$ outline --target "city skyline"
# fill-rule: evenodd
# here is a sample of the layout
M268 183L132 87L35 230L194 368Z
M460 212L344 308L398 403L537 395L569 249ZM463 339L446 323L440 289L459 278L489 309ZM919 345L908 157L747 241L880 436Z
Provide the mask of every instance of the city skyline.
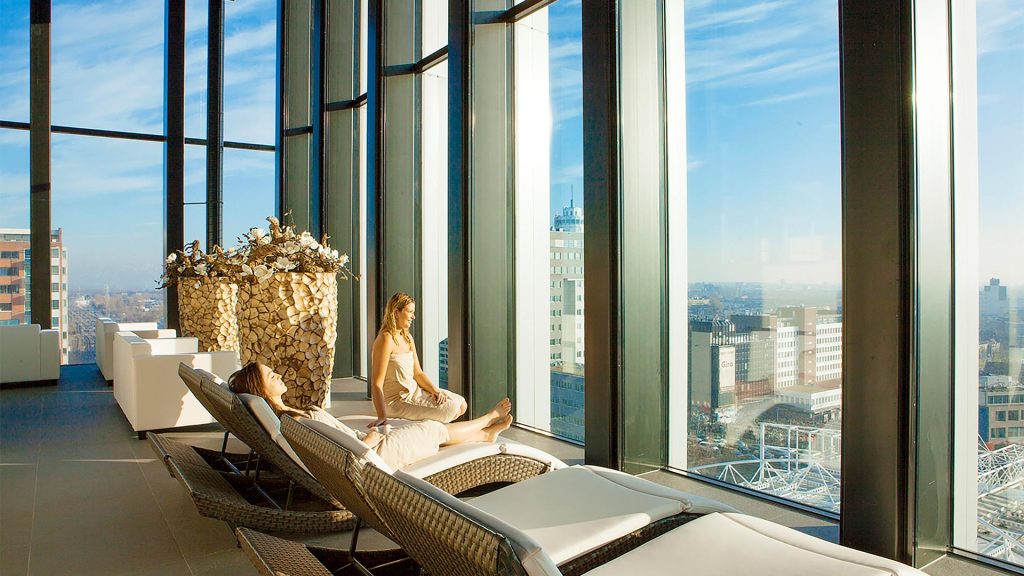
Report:
M841 249L839 135L838 23L835 3L758 2L690 0L686 4L689 281L747 281L840 284ZM71 276L84 288L100 288L113 277L125 288L146 289L157 279L162 248L162 146L158 143L130 142L56 134L53 138L53 224L65 228L69 243L77 246ZM162 6L116 0L100 2L54 1L53 58L53 123L159 134L162 130ZM1019 210L1007 209L1024 190L1024 174L1013 156L1024 118L1015 96L1024 90L1024 74L1006 74L1024 60L1024 6L1008 0L980 0L978 6L979 131L985 134L980 147L980 211L981 241L979 283L994 275L1010 286L1024 284L1024 268L1003 257L1000 248L1014 242ZM226 3L225 138L273 144L274 2L270 0ZM551 88L553 109L551 178L552 214L572 196L583 207L582 86L582 35L579 0L562 0L549 7ZM273 153L229 150L225 154L225 244L250 226L260 225L273 209ZM0 48L6 56L0 64L0 106L4 120L28 121L28 0L0 0ZM28 132L0 129L0 199L5 207L0 227L28 226ZM186 135L204 137L206 8L201 0L187 1ZM186 202L205 198L203 149L186 147ZM186 239L205 237L203 206L186 206ZM115 240L104 228L129 237L115 263L99 258Z

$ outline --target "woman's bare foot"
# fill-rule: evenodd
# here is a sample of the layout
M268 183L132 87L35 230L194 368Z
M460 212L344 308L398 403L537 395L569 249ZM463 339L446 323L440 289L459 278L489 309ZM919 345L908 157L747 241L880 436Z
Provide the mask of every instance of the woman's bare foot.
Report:
M505 398L498 402L486 415L489 419L489 426L493 425L506 416L510 414L512 406L511 402L509 398Z
M510 414L506 414L506 415L493 424L483 429L487 442L493 442L496 440L500 433L510 428L513 419Z

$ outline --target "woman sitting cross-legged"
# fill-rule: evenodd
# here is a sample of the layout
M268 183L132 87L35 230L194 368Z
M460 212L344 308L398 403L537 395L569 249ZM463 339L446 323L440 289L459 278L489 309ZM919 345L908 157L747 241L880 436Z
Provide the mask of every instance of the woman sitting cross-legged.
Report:
M287 389L280 376L267 366L257 362L252 362L230 376L228 383L232 391L263 397L278 416L285 414L298 418L308 418L324 423L359 439L376 451L387 464L397 469L437 453L440 447L469 442L494 442L501 432L509 428L512 421L510 400L506 398L495 405L493 409L482 417L463 422L445 423L429 420L410 423L395 427L383 434L375 430L368 432L352 429L321 408L313 406L309 411L292 408L284 403L282 397Z
M386 423L388 417L415 420L436 420L442 422L451 422L466 412L467 404L462 396L436 386L421 368L415 344L409 330L416 317L416 301L407 294L399 292L390 298L385 308L381 328L373 344L371 363L371 394L377 419L370 427Z

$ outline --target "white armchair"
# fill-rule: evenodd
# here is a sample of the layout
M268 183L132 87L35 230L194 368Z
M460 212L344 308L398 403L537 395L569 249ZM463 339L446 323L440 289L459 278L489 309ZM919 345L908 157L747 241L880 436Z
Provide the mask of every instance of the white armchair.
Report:
M0 384L23 384L32 383L57 385L60 374L60 352L59 331L54 329L41 330L39 325L29 324L28 325L0 326Z
M126 323L119 323L105 317L101 317L96 320L96 363L105 379L109 382L114 379L114 336L117 332L126 331L134 332L143 338L152 339L174 338L178 335L174 329L158 329L156 322Z
M238 353L234 351L198 352L198 338L173 338L145 339L132 332L118 332L114 339L114 397L134 430L144 439L146 431L209 423L216 421L192 394L178 376L178 363L205 370L225 379L241 367Z

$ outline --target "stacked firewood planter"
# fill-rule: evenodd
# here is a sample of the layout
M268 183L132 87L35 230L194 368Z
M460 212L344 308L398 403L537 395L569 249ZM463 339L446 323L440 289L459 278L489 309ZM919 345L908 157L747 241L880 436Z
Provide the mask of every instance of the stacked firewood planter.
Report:
M227 350L239 351L239 331L236 311L238 300L238 286L232 281L224 279L187 279L178 283L178 297L180 317L180 329L183 336L192 336L198 338L200 352Z
M313 406L323 407L329 398L331 375L333 369L337 316L337 275L333 273L303 273L277 272L260 282L253 279L241 282L238 291L238 319L242 365L257 360L280 373L288 389L283 398L286 404L303 409Z

